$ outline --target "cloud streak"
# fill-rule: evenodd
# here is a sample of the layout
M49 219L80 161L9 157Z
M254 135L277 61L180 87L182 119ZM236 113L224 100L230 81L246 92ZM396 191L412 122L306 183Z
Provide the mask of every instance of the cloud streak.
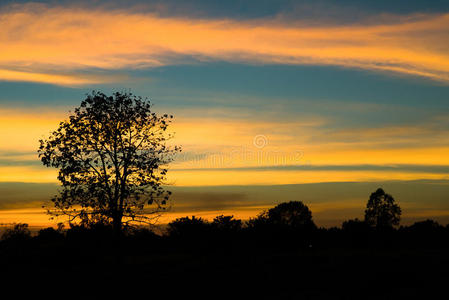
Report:
M433 179L447 178L449 162L446 154L449 150L446 119L433 119L407 126L384 126L365 130L345 128L340 128L326 118L318 117L298 117L298 120L268 121L260 121L249 118L220 118L192 116L177 118L170 129L175 132L175 144L182 145L184 150L171 165L169 175L170 183L184 186L190 185L264 184L332 181L355 181L380 180L385 178L401 180L420 179L424 178ZM0 109L0 141L8 141L0 144L0 181L56 182L56 169L43 167L37 156L38 140L47 136L68 114L58 110L41 111L34 114L30 111L7 109ZM261 148L256 142L256 136L263 136L266 142Z
M198 61L225 61L256 64L300 64L331 65L418 76L447 83L449 79L448 31L449 25L449 14L439 15L424 15L398 19L392 23L361 25L332 25L314 26L296 22L287 24L276 19L242 20L218 19L199 19L175 17L162 18L156 15L139 13L123 10L51 7L43 5L18 5L0 12L0 80L45 82L63 85L78 85L108 81L106 77L90 73L89 70L117 70L136 69Z

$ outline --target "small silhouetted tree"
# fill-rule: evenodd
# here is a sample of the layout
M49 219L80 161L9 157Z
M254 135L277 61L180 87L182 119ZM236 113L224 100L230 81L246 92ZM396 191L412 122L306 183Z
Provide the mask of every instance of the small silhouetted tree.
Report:
M169 236L173 237L190 238L196 238L204 235L209 232L210 224L205 220L200 217L191 216L193 217L182 217L175 220L169 223L167 229Z
M219 232L223 232L234 233L238 231L242 228L242 221L237 219L234 219L234 216L227 216L221 215L214 218L212 223L211 224L214 230L218 231Z
M415 223L407 227L402 228L401 227L402 231L415 235L413 236L431 236L436 234L440 234L444 233L445 229L445 227L441 225L437 222L433 220L429 219L427 219L427 220L415 222Z
M281 229L296 230L312 230L317 228L312 218L312 213L306 205L300 201L291 201L282 203L270 209L259 214L257 218L251 219L248 223L248 227L261 228L276 227Z
M434 220L428 219L427 220L415 222L415 223L409 226L409 229L413 231L424 231L422 232L429 231L438 230L444 227Z
M31 233L28 227L28 224L24 223L17 223L19 224L15 224L12 228L8 228L3 234L1 239L4 241L15 241L13 242L23 241L27 240L31 238Z
M368 243L373 241L373 237L372 233L375 232L371 226L366 222L357 218L353 219L347 220L342 223L342 227L343 239L339 239L338 242L349 242L353 246L359 247L360 246L366 246Z
M282 203L273 208L268 210L267 215L268 221L272 224L290 228L295 229L312 229L316 228L312 218L312 213L306 205L300 201L291 201L289 202Z
M255 243L265 246L278 248L279 247L301 246L311 245L311 239L317 234L317 228L312 218L312 214L308 207L300 201L292 201L282 203L272 208L261 213L255 218L249 220L245 231L249 233L248 237L254 238Z
M365 215L365 222L371 226L380 229L386 229L391 228L396 225L399 225L401 212L401 208L395 202L394 198L389 194L385 193L383 189L379 188L375 192L371 194L366 206Z
M37 238L38 240L49 241L55 241L62 240L64 237L64 227L63 223L58 223L58 226L56 230L52 227L44 228L38 231Z
M343 222L342 225L342 230L347 233L354 234L368 233L371 229L370 225L364 221L357 218L349 220Z
M97 223L112 224L116 233L121 232L123 224L135 221L140 222L151 222L151 213L159 212L165 208L170 192L165 191L162 186L167 172L167 165L180 148L167 146L166 141L172 137L166 132L173 116L167 114L159 115L152 111L150 100L124 92L117 92L110 96L94 91L87 97L68 119L60 123L58 128L46 139L40 141L39 156L44 166L59 168L58 178L62 185L60 193L52 199L55 208L47 210L52 215L69 215L70 221L81 220L83 224Z

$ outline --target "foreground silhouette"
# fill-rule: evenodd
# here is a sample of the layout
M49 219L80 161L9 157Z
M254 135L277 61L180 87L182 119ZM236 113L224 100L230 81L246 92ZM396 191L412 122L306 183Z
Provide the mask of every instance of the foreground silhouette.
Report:
M41 278L51 278L52 282L69 278L71 283L80 281L83 286L91 284L97 287L119 280L120 284L113 288L117 291L122 289L128 292L136 286L146 286L184 295L188 291L198 294L209 291L234 297L238 295L273 297L277 299L295 296L308 299L395 299L431 298L438 292L444 291L448 279L449 255L449 226L443 226L432 220L418 222L410 226L391 227L378 227L358 219L345 221L339 228L319 228L314 224L310 210L302 202L295 201L281 204L248 221L237 220L232 216L218 216L210 222L196 216L179 218L169 224L163 234L157 234L145 227L125 228L120 250L123 259L117 260L111 249L114 239L114 227L105 223L73 225L65 230L62 226L41 230L33 237L25 224L18 224L5 233L0 244L0 269L11 278L39 272Z
M162 186L167 172L167 164L173 159L173 155L179 151L179 147L168 147L165 142L172 137L166 131L173 117L166 114L158 115L151 110L150 100L127 93L116 92L111 97L99 92L93 91L74 111L66 121L62 121L57 129L46 140L40 140L39 156L44 166L58 168L58 179L61 184L60 193L52 199L54 206L47 211L53 215L68 215L71 222L80 221L85 224L102 222L112 224L117 235L121 234L123 224L138 222L151 222L150 211L154 213L165 209L170 192L165 191Z

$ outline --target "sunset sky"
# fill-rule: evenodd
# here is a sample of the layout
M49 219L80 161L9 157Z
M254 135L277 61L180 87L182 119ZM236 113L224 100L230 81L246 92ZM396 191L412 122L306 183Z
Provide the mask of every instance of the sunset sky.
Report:
M183 151L169 168L168 189L173 191L172 209L162 220L192 214L208 218L220 214L230 214L246 219L281 202L299 199L310 206L317 225L334 226L349 218L361 217L370 193L381 187L394 196L403 210L403 223L432 218L445 224L449 222L449 1L380 0L376 1L210 0L133 1L0 1L0 223L26 222L33 226L53 225L41 207L57 190L56 170L43 167L37 156L38 140L45 137L94 89L104 92L129 91L151 99L157 112L173 114L175 118L171 130L176 133L173 143L182 146Z

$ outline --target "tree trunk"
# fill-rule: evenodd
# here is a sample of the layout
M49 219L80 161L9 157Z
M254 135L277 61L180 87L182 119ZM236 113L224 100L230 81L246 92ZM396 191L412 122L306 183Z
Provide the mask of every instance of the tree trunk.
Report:
M120 274L123 264L123 262L124 258L123 258L121 241L122 235L122 219L123 215L120 213L115 213L113 219L113 228L114 234L113 245L115 253L116 261L116 269Z
M122 232L122 214L118 213L115 213L113 219L113 230L116 238L118 238L121 236Z

